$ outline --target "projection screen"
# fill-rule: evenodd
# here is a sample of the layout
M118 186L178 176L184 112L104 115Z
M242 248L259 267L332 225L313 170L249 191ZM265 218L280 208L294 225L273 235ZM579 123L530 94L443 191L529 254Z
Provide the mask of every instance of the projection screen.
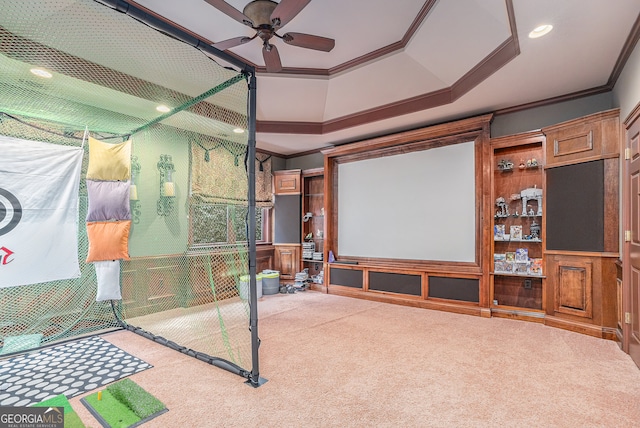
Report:
M474 262L476 237L475 164L474 141L424 150L338 164L338 250L340 256L459 262Z

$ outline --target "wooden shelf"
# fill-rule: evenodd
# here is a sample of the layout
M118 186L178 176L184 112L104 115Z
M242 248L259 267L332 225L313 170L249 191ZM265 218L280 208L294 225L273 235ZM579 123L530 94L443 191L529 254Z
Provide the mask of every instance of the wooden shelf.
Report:
M522 274L503 272L492 272L489 274L496 276L514 277L531 278L536 278L543 279L547 277L543 275Z
M538 243L542 243L542 240L540 239L513 239L507 240L495 239L494 237L494 242L525 242Z

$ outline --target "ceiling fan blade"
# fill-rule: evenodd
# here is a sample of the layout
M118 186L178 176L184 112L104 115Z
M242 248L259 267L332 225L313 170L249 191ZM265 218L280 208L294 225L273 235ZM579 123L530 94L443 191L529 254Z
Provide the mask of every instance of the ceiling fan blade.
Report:
M319 50L327 52L331 51L335 45L335 40L333 39L301 33L291 32L283 35L282 38L285 43L296 46L311 49Z
M272 72L274 73L282 71L282 66L279 54L277 49L275 45L269 44L265 44L263 47L263 56L265 63L266 68L268 72Z
M273 11L270 18L273 24L274 28L278 28L282 27L286 24L298 14L311 0L281 0L280 2Z
M238 10L223 0L204 0L209 4L216 8L227 15L241 23L250 27L254 27L253 22L248 17Z
M212 46L215 48L223 51L239 45L244 44L254 39L249 37L243 36L239 36L241 37L237 37L215 43Z

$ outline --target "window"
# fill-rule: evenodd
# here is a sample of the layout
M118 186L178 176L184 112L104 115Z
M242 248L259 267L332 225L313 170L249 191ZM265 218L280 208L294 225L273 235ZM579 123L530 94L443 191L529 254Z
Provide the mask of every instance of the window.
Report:
M200 203L192 205L191 212L191 246L196 247L205 247L242 242L247 242L247 235L248 225L247 218L248 210L247 206L216 203ZM268 228L269 224L270 208L264 208L256 207L256 242L268 242Z

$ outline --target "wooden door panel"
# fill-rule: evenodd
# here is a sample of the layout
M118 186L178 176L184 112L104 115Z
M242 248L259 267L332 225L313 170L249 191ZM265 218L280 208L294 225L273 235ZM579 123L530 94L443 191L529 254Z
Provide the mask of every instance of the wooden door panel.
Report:
M592 318L592 267L591 263L574 261L570 262L562 261L558 263L556 283L556 291L555 308L556 312L588 318Z
M638 245L640 237L640 219L637 215L640 211L639 207L637 206L640 202L639 194L640 190L640 176L637 172L636 174L632 175L630 179L630 189L632 197L632 202L633 206L631 207L632 211L631 219L632 245Z
M631 335L634 343L640 344L640 318L636 315L640 313L640 287L637 287L637 283L640 284L640 272L637 268L632 268L632 284L636 285L636 286L632 287L631 310L632 317L631 318Z
M629 273L627 280L628 284L623 284L623 298L630 301L623 303L625 311L629 311L628 316L625 312L624 321L627 328L623 328L623 349L626 348L634 361L640 368L640 121L638 115L627 129L627 146L630 152L630 158L626 180L628 180L628 195L626 195L629 206L626 213L629 217L627 223L631 233L631 239L627 246L628 254L625 258L625 263L630 264L627 268Z

